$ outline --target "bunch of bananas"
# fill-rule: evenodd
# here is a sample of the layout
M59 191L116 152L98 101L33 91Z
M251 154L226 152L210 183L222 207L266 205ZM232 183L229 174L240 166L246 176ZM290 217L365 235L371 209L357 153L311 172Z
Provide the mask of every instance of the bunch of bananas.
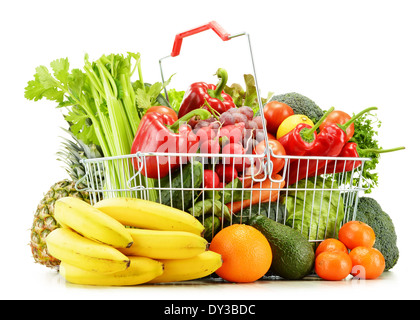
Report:
M182 281L202 278L216 271L222 264L221 255L208 250L208 243L202 236L205 227L195 218L186 212L163 205L145 200L129 198L113 198L102 200L93 206L77 198L65 197L56 201L54 215L61 227L51 232L46 238L47 248L50 254L60 260L60 274L69 282L78 284L115 286Z

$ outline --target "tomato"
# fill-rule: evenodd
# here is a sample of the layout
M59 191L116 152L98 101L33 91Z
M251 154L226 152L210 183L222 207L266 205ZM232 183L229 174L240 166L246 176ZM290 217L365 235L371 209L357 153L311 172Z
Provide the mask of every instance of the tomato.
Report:
M275 135L280 124L288 117L294 114L294 112L292 108L286 104L281 102L275 101L271 101L266 104L263 109L264 115L265 120L266 118L267 124L267 131Z
M314 124L311 119L304 115L298 114L290 116L284 120L278 128L277 133L276 135L277 139L285 135L292 130L300 123L304 123L309 124L313 128Z
M319 128L321 131L325 126L329 125L334 124L344 124L350 120L351 118L352 117L343 111L335 110L331 112L321 124ZM354 124L352 123L346 130L347 138L347 142L353 136L354 132Z
M164 106L152 106L145 112L155 112L163 114L167 114L169 116L175 121L179 120L178 119L177 113L171 108Z
M336 239L332 238L329 238L322 241L317 248L315 254L315 256L317 256L323 252L339 251L348 254L348 250L346 246L340 241Z
M356 247L360 246L369 247L373 247L375 240L375 234L373 229L368 225L362 222L358 221L349 221L342 226L339 231L338 236L339 240L345 244L347 248L351 250Z
M271 134L272 133L267 132L267 135L268 139L276 140L276 139L275 135Z
M385 268L385 260L382 254L378 249L365 247L360 246L353 249L349 254L353 267L351 271L352 275L360 279L374 279L380 276L383 272Z
M277 156L282 156L286 155L286 152L283 146L278 140L272 139L268 139L268 143L273 152L274 157L270 157L270 161L271 160L273 165L273 169L272 173L274 174L279 172L284 166L285 162L284 158L280 158L274 156ZM256 147L254 149L254 154L262 154L265 152L266 146L265 140L262 140L262 141L258 143Z
M348 254L340 251L326 251L321 253L316 257L315 262L315 271L319 277L325 280L337 281L345 279L352 271L352 261Z

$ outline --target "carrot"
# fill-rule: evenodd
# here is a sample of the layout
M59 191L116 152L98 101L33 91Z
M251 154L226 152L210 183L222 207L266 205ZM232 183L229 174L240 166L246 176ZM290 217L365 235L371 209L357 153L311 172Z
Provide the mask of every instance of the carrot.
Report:
M252 185L254 181L252 180L252 176L245 176L247 177L242 177L238 178L242 181L242 186L245 188L250 188ZM264 173L261 173L254 176L255 179L260 179L264 177Z
M251 192L251 198L240 201L232 202L226 204L229 209L231 213L235 213L239 211L243 208L249 207L252 203L252 205L265 202L272 202L277 200L279 194L279 190L284 187L286 181L278 182L283 178L278 174L273 174L271 178L277 182L272 181L268 178L262 182L254 183L252 187ZM258 190L252 190L253 189L257 189Z

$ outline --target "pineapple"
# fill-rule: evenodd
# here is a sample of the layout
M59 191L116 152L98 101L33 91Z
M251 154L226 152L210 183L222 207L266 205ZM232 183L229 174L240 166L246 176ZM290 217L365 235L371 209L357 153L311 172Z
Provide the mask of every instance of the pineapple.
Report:
M63 197L70 196L76 197L88 201L89 199L87 192L80 192L76 190L74 181L67 180L63 180L56 183L52 186L38 205L35 215L31 231L31 240L30 244L33 256L35 261L48 267L53 268L59 265L60 261L48 254L45 239L48 234L56 228L60 227L54 217L54 207L55 201Z
M45 239L48 234L56 228L60 227L54 217L54 207L55 201L63 197L71 196L79 198L89 202L89 194L85 191L78 191L85 187L80 184L78 186L79 190L76 189L76 183L85 173L83 164L79 161L84 158L97 158L102 157L100 150L95 145L87 146L82 142L78 140L72 135L74 141L64 139L62 150L56 154L59 156L58 160L63 161L66 165L65 169L69 175L70 179L65 179L54 184L47 192L38 205L34 217L33 224L31 230L31 238L30 245L33 256L36 262L51 268L58 268L60 261L48 254Z

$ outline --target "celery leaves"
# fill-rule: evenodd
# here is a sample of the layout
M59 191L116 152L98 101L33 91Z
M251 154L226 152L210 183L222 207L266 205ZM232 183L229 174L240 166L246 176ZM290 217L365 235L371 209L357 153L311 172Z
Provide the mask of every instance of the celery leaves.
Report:
M24 96L30 100L37 101L44 98L56 102L58 107L67 110L64 114L65 120L69 123L71 132L80 140L86 144L92 144L99 145L105 157L119 156L130 154L133 140L140 122L141 115L139 111L153 104L165 84L157 83L151 86L147 91L147 99L141 98L141 90L145 90L141 70L139 53L129 53L125 56L121 54L104 55L94 61L90 61L88 55L85 55L85 61L83 69L71 69L67 58L56 59L49 64L50 69L45 66L38 66L33 79L29 81L25 89ZM109 187L120 189L124 187L118 177L129 175L126 168L112 167L110 174L118 178L113 182L108 181ZM139 77L137 81L132 81L131 77L135 74Z

